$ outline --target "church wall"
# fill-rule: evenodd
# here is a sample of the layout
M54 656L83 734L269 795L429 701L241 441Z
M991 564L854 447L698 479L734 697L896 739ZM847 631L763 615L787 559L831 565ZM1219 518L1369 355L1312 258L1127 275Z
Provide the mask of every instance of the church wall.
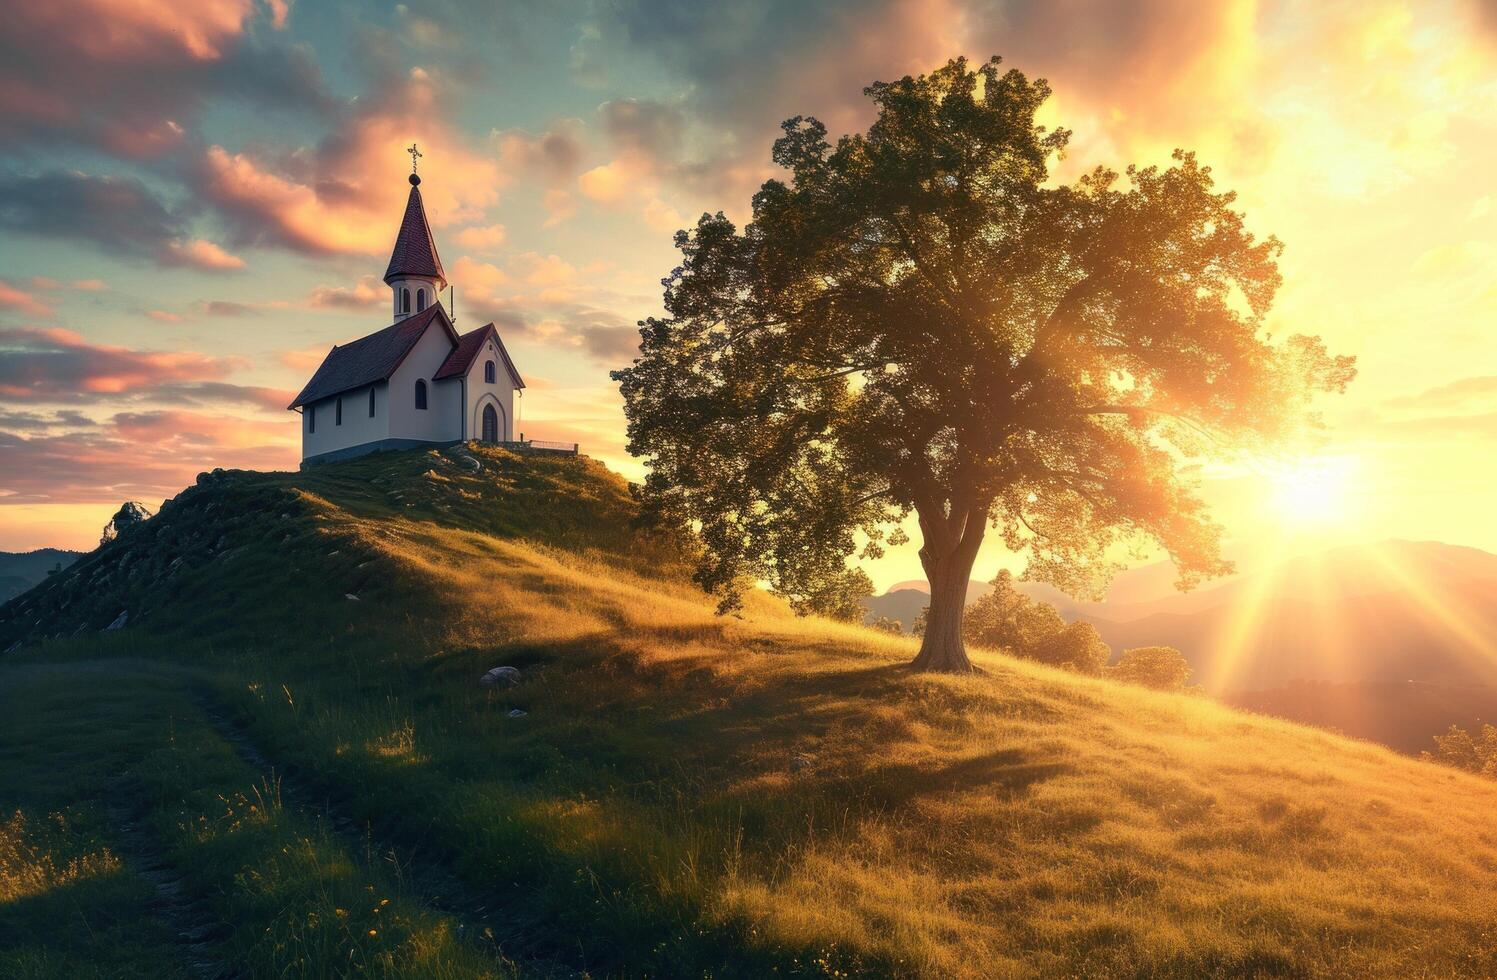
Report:
M515 392L512 379L505 367L503 358L490 338L474 360L467 373L466 380L468 392L468 439L482 438L482 407L492 399L501 411L499 436L501 441L511 441L519 438L515 428ZM485 383L485 364L488 360L495 363L495 383Z
M390 422L388 435L392 438L441 442L457 441L461 437L462 418L460 386L449 382L433 382L432 378L453 348L449 336L438 323L427 329L390 380ZM427 410L420 410L415 408L415 383L419 378L427 384Z
M370 419L368 409L369 386L354 389L341 395L343 402L342 426L337 424L336 398L323 400L308 408L316 408L316 432L308 432L306 409L302 413L301 422L303 459L361 444L383 440L389 436L389 394L386 384L380 383L375 386L375 417Z

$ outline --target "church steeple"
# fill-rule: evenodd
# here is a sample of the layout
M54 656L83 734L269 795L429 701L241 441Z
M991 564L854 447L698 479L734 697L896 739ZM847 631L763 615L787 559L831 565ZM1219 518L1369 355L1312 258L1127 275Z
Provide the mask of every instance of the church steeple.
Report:
M445 276L425 213L419 186L421 179L415 171L416 158L421 155L414 145L409 150L413 158L413 171L409 177L411 188L407 205L384 280L393 290L396 321L417 312L437 301L440 289L446 285Z

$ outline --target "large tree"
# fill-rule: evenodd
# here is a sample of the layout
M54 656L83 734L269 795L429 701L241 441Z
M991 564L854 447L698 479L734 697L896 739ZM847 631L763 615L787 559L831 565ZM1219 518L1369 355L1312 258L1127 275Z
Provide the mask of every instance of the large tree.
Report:
M1317 337L1267 337L1264 320L1279 281L1277 239L1256 240L1192 154L1177 151L1169 169L1093 170L1067 186L1050 182L1049 169L1070 135L1035 124L1048 84L1000 68L997 57L973 71L961 58L932 73L867 88L879 115L868 132L829 143L823 124L800 116L785 123L772 155L789 177L767 181L753 199L753 221L740 232L721 212L676 235L682 263L664 280L666 317L643 322L640 358L616 375L625 398L631 451L648 461L644 502L657 516L698 530L703 547L698 579L731 608L744 585L760 580L800 602L843 575L848 555L876 556L913 510L932 599L917 669L970 671L962 640L963 603L974 558L990 524L1011 550L1028 552L1027 576L1094 596L1116 569L1117 545L1152 540L1173 558L1183 587L1230 569L1219 555L1219 528L1207 517L1188 474L1203 454L1275 443L1311 426L1313 393L1342 390L1354 373L1351 359L1331 356Z

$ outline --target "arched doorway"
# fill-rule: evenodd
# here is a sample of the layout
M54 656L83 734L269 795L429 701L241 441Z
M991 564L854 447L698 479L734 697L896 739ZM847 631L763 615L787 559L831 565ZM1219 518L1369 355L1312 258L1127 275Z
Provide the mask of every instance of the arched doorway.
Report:
M482 414L482 441L488 443L495 443L499 441L499 432L498 417L493 405L485 405Z

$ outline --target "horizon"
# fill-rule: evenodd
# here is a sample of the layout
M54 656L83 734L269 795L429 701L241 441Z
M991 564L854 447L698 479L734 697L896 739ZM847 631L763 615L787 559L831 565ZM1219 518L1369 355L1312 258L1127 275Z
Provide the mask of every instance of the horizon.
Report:
M378 279L399 221L414 142L435 236L453 285L460 331L494 320L529 385L516 431L572 442L634 480L643 469L624 452L621 400L606 371L629 363L639 319L660 312L659 280L676 262L670 236L705 210L744 220L752 191L773 172L768 147L782 118L815 114L836 134L863 129L871 118L863 85L933 68L959 53L980 61L990 54L1054 88L1042 120L1076 133L1052 179L1067 181L1094 165L1160 164L1175 146L1195 149L1246 214L1250 230L1284 239L1283 284L1268 329L1320 333L1332 350L1357 356L1359 376L1344 397L1323 399L1325 443L1288 459L1242 459L1202 470L1203 490L1231 545L1246 556L1406 537L1497 550L1497 525L1486 503L1495 465L1472 457L1497 430L1497 375L1479 368L1497 357L1497 245L1497 211L1485 176L1497 123L1497 17L1481 2L1361 5L1353 12L1240 3L1178 9L1165 3L1090 19L1006 4L894 2L834 5L803 16L765 1L743 27L714 16L655 17L647 4L474 17L461 3L435 11L225 1L160 20L143 4L93 12L94 24L59 32L50 13L25 9L0 26L0 112L13 136L4 149L0 305L0 446L0 550L88 547L124 499L156 505L211 467L295 468L299 418L283 409L327 349L386 326L386 294ZM921 573L912 543L867 566L878 592ZM112 83L105 98L58 69L84 56ZM990 540L978 560L975 579L1018 564ZM741 53L793 27L793 40L759 61Z

